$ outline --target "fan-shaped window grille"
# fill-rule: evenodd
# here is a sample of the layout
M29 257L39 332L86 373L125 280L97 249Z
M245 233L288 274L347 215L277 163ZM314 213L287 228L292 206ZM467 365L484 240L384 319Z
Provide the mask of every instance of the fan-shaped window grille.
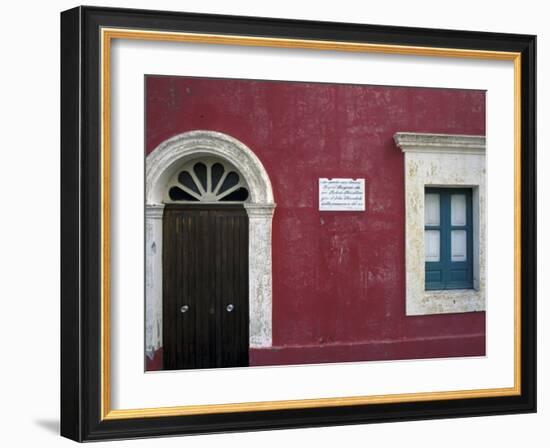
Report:
M218 159L202 159L190 161L177 171L168 184L166 202L246 202L249 197L249 192L244 180L235 168L226 162Z

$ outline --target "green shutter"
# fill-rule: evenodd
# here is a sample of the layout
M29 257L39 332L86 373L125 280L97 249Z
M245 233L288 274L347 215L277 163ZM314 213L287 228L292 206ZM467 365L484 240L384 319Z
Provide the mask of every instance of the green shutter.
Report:
M438 262L430 261L425 261L425 290L471 289L473 285L473 227L472 190L465 188L425 188L425 194L439 194L439 226L425 225L425 230L435 230L440 232L440 246L439 250L440 256ZM452 224L451 219L451 207L452 195L465 195L465 210L466 214L464 222ZM453 231L457 242L465 239L466 259L458 262L456 255L454 262L451 254Z

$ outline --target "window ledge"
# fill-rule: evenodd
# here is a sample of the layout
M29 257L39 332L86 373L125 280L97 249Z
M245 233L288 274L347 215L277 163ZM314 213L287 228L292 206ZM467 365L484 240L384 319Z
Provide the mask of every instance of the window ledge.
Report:
M456 290L444 290L424 291L421 298L420 302L416 308L406 314L411 315L440 314L451 313L457 313L485 311L485 300L483 294L479 291L472 289Z

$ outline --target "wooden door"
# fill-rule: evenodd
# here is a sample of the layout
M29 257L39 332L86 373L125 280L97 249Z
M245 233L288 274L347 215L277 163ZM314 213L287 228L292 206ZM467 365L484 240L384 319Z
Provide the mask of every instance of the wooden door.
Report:
M167 205L164 212L163 225L163 349L164 369L187 369L248 366L249 319L248 300L248 218L243 206L222 205L218 206Z

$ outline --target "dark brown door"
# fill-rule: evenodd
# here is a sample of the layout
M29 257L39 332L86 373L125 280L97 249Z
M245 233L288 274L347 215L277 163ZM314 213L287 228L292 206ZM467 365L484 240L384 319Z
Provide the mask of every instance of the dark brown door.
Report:
M248 366L249 325L248 296L248 217L242 205L236 206L227 205L217 206L167 205L164 212L163 225L163 349L164 369L185 369Z

